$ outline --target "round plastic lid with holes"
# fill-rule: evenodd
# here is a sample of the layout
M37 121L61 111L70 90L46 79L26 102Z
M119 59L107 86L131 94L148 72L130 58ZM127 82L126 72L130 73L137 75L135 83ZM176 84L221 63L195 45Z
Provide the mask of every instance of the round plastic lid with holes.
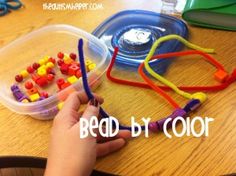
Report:
M137 68L140 62L144 60L150 49L155 40L162 36L170 34L176 34L186 38L188 34L188 30L186 24L181 20L174 17L149 11L137 10L128 10L117 13L106 20L99 26L93 31L93 34L105 42L111 54L114 52L114 47L119 47L119 53L117 57L117 62L119 65ZM160 46L155 54L159 53L163 53L172 52L180 50L182 45L177 41L173 40L164 43ZM170 62L170 60L159 60L151 62L151 66L159 73L164 73Z

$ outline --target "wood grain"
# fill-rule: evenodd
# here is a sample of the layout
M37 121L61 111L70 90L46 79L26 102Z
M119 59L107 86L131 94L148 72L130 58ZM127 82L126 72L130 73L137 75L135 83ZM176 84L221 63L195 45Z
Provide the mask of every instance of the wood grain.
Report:
M131 140L124 149L104 158L98 159L96 165L96 169L123 175L219 175L236 172L236 104L236 92L235 83L225 90L208 94L208 101L195 113L190 116L196 116L211 117L216 120L210 125L210 136L198 138L192 137L188 137L168 139L162 134L153 134L147 139L142 136L136 139ZM156 10L160 9L160 1L131 0L127 1L123 0L111 1L107 0L89 1L94 2L103 3L104 9L100 11L42 11L42 3L51 1L36 1L24 0L25 8L15 11L8 15L0 18L0 45L1 47L19 37L45 25L62 23L69 24L76 26L90 32L96 27L105 19L116 12L127 9L143 9ZM41 121L33 119L27 116L20 115L13 112L0 105L0 155L27 155L32 156L47 157L47 152L50 128L52 123L51 121ZM120 119L121 123L128 124L131 116L135 116L139 121L143 117L149 117L154 120L169 114L172 110L170 106L158 95L150 90L141 89L114 84L107 80L104 75L103 82L96 92L105 98L104 108L108 110L110 114ZM215 48L217 53L215 56L230 72L236 65L236 61L235 57L236 49L236 34L232 32L206 29L189 26L190 38L191 41L201 46ZM210 84L217 84L213 79L214 69L203 61L198 57L191 61L188 57L176 59L165 76L179 85ZM135 73L130 73L122 72L116 69L113 74L117 76L131 79L135 77ZM170 95L183 105L187 101L171 92ZM199 125L195 128L199 130ZM180 130L181 126L177 128Z
M43 176L44 172L44 169L32 168L3 168L5 169L0 169L0 176Z

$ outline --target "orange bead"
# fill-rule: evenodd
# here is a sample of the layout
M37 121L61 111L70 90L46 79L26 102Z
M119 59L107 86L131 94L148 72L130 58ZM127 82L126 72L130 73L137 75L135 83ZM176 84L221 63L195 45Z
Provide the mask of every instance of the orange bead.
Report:
M27 92L30 96L31 95L38 93L38 89L35 87L32 88L27 91Z
M226 82L225 81L228 77L229 76L228 73L222 70L217 70L219 71L215 72L214 77L216 80L222 83L222 82Z

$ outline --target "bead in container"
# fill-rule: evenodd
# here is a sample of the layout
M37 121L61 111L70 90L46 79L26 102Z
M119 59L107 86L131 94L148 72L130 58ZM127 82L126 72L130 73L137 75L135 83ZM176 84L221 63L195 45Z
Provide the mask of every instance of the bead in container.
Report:
M18 82L22 82L23 80L23 76L21 75L16 75L15 77L15 81Z
M33 83L31 81L27 81L26 83L25 81L25 88L28 89L34 88L33 87Z
M22 101L26 102L27 99L28 101L28 97L20 90L19 86L15 85L13 85L12 87L11 85L11 90L13 94L13 95L18 102L22 102Z
M38 101L40 98L39 94L37 93L30 95L29 97L32 102Z

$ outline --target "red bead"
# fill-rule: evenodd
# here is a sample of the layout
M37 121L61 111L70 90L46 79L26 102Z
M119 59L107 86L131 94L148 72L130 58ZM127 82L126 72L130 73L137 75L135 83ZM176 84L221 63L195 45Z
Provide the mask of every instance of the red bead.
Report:
M17 82L22 82L23 80L23 76L21 75L17 75L16 74L15 79Z
M47 68L46 72L47 70L47 74L51 74L55 75L56 74L54 70L51 68Z
M62 78L61 78L57 80L57 85L60 90L61 88L61 87L65 82L66 81Z
M75 53L70 53L70 55L69 55L71 59L75 60L77 56L76 55Z
M52 74L48 74L47 76L47 80L50 81L52 81L54 79L54 75Z
M67 76L68 72L69 66L68 64L63 64L62 66L61 64L60 70L62 74L66 74Z
M37 70L40 66L40 64L39 63L35 63L32 65L33 69Z
M59 90L62 90L70 86L71 84L69 82L65 82L65 83L61 85L61 89Z
M77 70L76 74L74 75L78 78L80 78L82 76L81 71L82 70Z
M54 58L50 57L48 60L48 62L52 62L54 65L56 61Z
M27 69L28 74L29 73L33 73L34 72L34 68L32 66L28 66Z
M36 82L36 84L40 86L41 87L43 87L47 85L48 83L48 81L46 77L40 77Z
M68 72L69 76L70 74L71 76L76 74L77 70L81 69L76 65L74 64L70 66Z
M57 55L58 58L63 59L64 58L64 54L61 52L60 51Z
M62 60L58 60L57 62L58 66L62 66L64 63L64 61Z
M33 87L33 83L31 81L27 81L25 84L25 88L28 89L32 89Z
M48 96L49 96L47 92L41 92L40 95L41 97L48 98Z
M41 77L36 74L32 74L31 77L34 82L35 82Z

